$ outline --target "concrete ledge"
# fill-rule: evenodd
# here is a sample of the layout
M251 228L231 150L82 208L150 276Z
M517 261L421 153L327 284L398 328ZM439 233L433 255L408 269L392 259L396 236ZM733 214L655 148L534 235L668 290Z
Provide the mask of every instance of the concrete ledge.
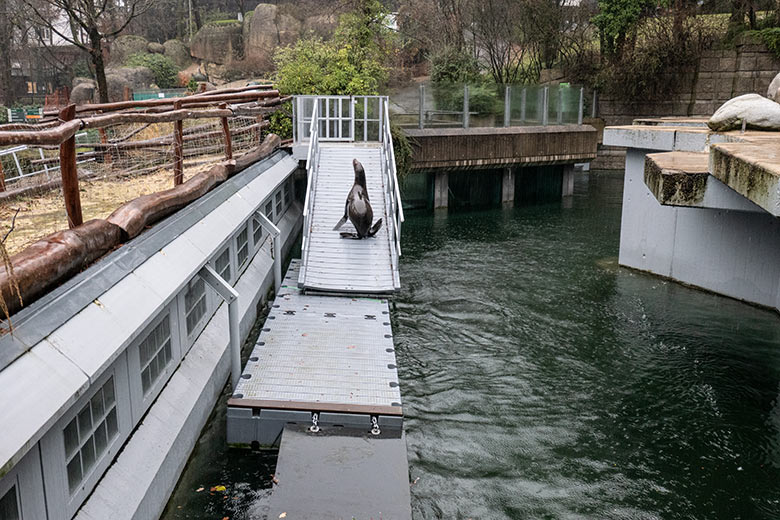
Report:
M665 153L648 154L645 158L644 179L645 183L658 201L664 205L678 206L701 207L704 197L708 175L708 154L695 152L669 152Z
M76 520L143 520L160 517L194 446L227 380L230 368L227 306L222 304L208 324L107 472L76 516ZM257 317L257 308L273 285L273 264L269 241L260 249L235 286L240 295L241 336L245 339ZM300 203L294 203L287 211L278 225L282 232L284 255L288 254L298 235L302 222L302 209Z
M774 142L759 142L725 143L712 146L710 155L709 170L714 176L739 194L745 197L776 217L780 216L780 132Z

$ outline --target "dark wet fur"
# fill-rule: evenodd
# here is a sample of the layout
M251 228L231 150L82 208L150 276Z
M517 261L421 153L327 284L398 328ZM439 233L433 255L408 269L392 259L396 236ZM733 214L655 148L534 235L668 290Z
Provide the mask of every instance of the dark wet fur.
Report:
M348 219L352 222L356 230L356 233L341 232L342 238L351 238L358 239L372 237L376 234L381 227L382 223L381 217L372 227L373 215L373 211L370 203L366 185L365 171L361 163L357 159L353 159L353 165L355 176L355 180L346 200L344 216L334 228L335 232L344 225Z

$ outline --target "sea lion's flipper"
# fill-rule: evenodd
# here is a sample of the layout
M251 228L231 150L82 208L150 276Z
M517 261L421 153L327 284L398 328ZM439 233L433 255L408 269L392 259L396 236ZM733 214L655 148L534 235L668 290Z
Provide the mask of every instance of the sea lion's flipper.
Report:
M345 213L343 217L336 225L333 229L333 231L337 231L346 223L348 219L349 197L348 197L345 204Z
M360 239L359 235L357 233L345 232L341 232L340 234L341 238Z
M336 224L336 225L333 229L333 231L338 231L346 222L348 218L346 215Z
M367 237L372 237L378 232L382 225L382 218L381 218L377 220L377 221L370 229L367 234Z

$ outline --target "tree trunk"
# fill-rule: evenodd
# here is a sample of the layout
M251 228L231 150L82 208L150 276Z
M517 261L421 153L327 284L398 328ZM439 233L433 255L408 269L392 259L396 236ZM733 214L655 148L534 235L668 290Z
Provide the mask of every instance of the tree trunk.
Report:
M90 43L90 52L91 60L95 70L95 75L99 93L99 99L100 103L109 103L108 89L105 72L105 67L102 49L102 38L97 28L92 28L89 33Z
M12 80L11 62L12 30L10 22L10 16L8 0L0 0L0 103L10 106L14 103L15 99Z

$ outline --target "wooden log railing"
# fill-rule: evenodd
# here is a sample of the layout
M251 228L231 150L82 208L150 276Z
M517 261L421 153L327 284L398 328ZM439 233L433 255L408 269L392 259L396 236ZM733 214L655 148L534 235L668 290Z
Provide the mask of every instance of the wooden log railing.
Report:
M209 92L185 97L95 104L71 105L57 112L47 111L44 116L58 116L57 122L46 122L40 126L26 125L21 129L17 126L0 126L0 146L23 144L42 147L59 147L61 180L70 229L79 226L83 221L76 163L77 156L75 141L76 132L86 129L100 129L101 142L84 145L96 152L105 153L104 162L111 163L110 148L135 149L170 146L171 142L165 138L136 142L114 143L108 142L104 128L117 125L132 123L148 124L173 122L174 126L172 140L174 146L173 185L177 186L183 184L183 166L185 133L182 122L186 119L198 119L217 118L221 123L221 131L188 135L188 139L223 136L226 160L233 158L232 136L247 132L256 132L259 141L262 129L268 126L263 117L281 106L289 97L283 98L268 85L259 85ZM231 132L227 118L238 115L258 118L255 124ZM6 189L0 172L0 192Z

